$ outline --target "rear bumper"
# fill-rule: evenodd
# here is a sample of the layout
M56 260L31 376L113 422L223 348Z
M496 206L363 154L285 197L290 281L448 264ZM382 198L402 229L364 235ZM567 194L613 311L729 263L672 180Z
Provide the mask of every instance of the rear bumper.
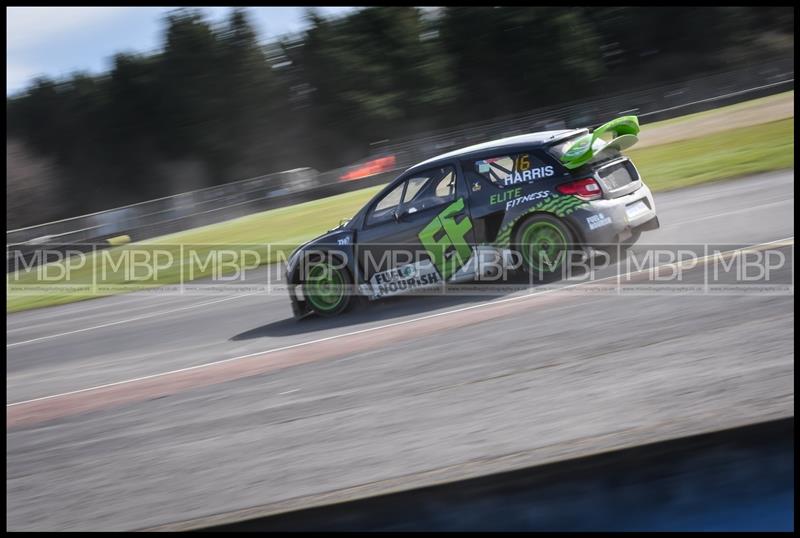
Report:
M634 228L634 231L638 232L642 232L646 231L653 230L660 228L660 223L657 215L648 221Z
M577 231L584 245L598 248L607 245L613 245L630 238L634 233L660 228L653 197L649 188L643 182L641 187L632 193L616 198L591 201L567 218ZM628 208L641 207L644 203L644 210L634 213Z

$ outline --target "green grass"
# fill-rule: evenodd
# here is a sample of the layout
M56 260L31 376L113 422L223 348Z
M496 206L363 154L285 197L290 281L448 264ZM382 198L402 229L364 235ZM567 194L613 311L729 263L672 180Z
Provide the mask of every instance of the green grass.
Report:
M648 185L654 191L670 190L710 181L736 177L750 174L794 167L794 119L790 118L740 129L731 130L681 141L626 152L633 160Z
M119 269L115 270L112 264L135 251L139 254L159 250L164 269L140 287L155 287L210 276L210 266L203 268L201 263L191 263L190 252L195 252L201 261L216 247L227 244L252 245L252 250L259 255L261 263L271 263L286 255L297 245L337 225L341 219L350 217L381 188L373 187L337 196L255 214L229 221L156 238L143 244L133 243L100 251L94 255L71 258L65 262L54 262L44 266L52 270L72 269L68 283L78 289L70 292L59 292L50 286L46 294L30 295L13 295L11 289L7 301L7 312L67 303L103 295L129 292L131 282ZM655 191L670 190L704 182L793 167L794 123L792 119L782 120L627 152L631 156L648 185ZM42 284L34 270L26 273L7 275L7 281L19 285ZM107 291L98 294L90 289L95 274L92 267L107 271L101 281L112 285ZM167 263L170 256L185 263Z

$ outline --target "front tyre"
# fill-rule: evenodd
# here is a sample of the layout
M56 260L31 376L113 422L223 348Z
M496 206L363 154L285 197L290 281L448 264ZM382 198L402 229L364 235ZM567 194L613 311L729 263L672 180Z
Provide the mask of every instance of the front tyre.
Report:
M574 244L574 239L570 230L558 219L548 215L535 215L526 219L517 229L515 234L514 245L522 260L522 267L526 273L544 280L558 274L563 265L568 262L569 252Z
M327 317L335 316L345 311L352 305L352 286L353 282L349 272L346 268L338 268L334 266L327 260L322 260L310 266L308 270L308 276L303 285L303 291L310 309L322 316Z

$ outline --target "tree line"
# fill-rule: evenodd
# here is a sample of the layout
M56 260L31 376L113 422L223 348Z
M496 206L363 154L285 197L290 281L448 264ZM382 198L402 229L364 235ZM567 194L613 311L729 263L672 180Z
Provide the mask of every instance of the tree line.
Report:
M350 164L368 155L375 142L512 114L564 101L592 97L726 68L793 51L794 11L787 7L684 7L625 7L472 7L429 9L406 7L363 8L338 18L325 18L309 8L305 31L264 44L243 8L232 9L224 23L214 25L197 10L181 9L169 13L163 22L163 42L159 52L148 54L117 54L109 71L98 76L78 72L65 79L37 78L22 92L7 99L7 193L10 199L20 192L6 225L16 227L302 166L325 170ZM39 198L48 200L35 210L25 208Z

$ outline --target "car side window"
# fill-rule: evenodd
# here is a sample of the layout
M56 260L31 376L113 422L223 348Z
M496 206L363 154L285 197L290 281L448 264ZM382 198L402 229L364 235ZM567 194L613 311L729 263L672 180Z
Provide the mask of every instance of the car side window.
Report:
M445 166L421 172L400 183L380 200L369 213L366 220L367 225L373 225L391 220L394 212L401 204L404 211L411 213L441 205L455 200L455 188L456 174L453 166Z
M410 213L438 206L455 200L455 189L456 175L454 167L450 166L446 166L429 170L414 177L411 181L421 178L425 178L421 186L417 188L414 194L410 196L407 189L403 202L403 209Z
M367 218L367 224L371 225L390 220L394 211L400 204L404 188L408 182L401 182L378 202L369 214Z
M413 177L407 181L408 185L406 189L405 194L403 198L404 203L406 203L414 199L414 198L430 179L426 176L421 176L419 177Z
M441 179L436 187L435 192L435 196L442 198L454 198L455 190L455 174L452 170Z
M529 183L555 175L554 167L540 158L533 152L516 153L501 155L480 159L467 163L467 169L479 175L489 182L502 187L515 185L521 183Z

